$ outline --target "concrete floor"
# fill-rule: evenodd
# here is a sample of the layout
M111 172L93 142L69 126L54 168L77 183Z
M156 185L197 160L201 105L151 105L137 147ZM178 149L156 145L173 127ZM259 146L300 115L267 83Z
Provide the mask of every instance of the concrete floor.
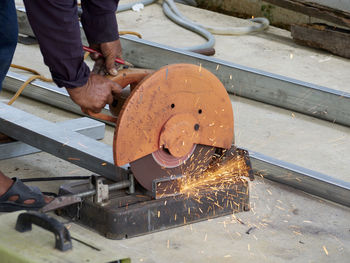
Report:
M119 241L108 241L94 233L73 224L72 229L74 235L87 238L97 246L104 246L112 250L118 251L118 255L131 257L134 261L153 262L248 262L347 262L350 255L350 209L314 197L293 189L258 178L251 186L252 211L235 215L241 219L236 219L234 215L127 240ZM242 98L231 96L235 115L236 144L258 152L345 180L349 182L348 168L350 161L350 132L349 128L316 119L296 113ZM348 60L322 52L298 46L291 41L290 32L271 27L267 32L246 36L233 37L229 36L217 36L216 57L244 65L292 77L338 90L350 91L350 64ZM201 38L169 22L164 16L159 5L153 5L145 8L141 13L127 12L117 15L121 30L134 30L140 32L145 39L165 44L179 43L183 46L202 42ZM44 153L40 153L18 158L0 161L0 169L10 176L27 177L39 176L80 175L91 173ZM60 121L78 116L22 97L13 105L50 121ZM184 14L199 22L205 22L212 25L235 25L250 22L185 6L179 6ZM35 68L47 75L47 69L43 65L37 46L27 47L19 45L13 62ZM57 190L57 185L52 184L37 184L44 190L52 191ZM107 127L105 142L111 145L113 128ZM0 100L9 98L10 94L2 91ZM250 227L255 227L249 235L245 233Z

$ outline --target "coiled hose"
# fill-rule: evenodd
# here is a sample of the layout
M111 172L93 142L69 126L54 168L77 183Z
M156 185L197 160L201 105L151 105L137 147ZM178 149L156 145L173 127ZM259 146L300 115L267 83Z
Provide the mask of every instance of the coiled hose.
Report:
M182 27L183 27L204 37L207 41L206 43L199 45L188 47L182 48L182 49L195 52L207 54L212 52L213 48L215 44L215 37L211 34L230 35L242 35L265 30L269 25L269 20L265 18L254 18L248 20L258 23L251 26L239 27L215 27L203 25L195 23L187 18L179 11L174 2L174 0L164 0L162 5L164 14L171 20ZM158 0L143 0L134 3L124 4L119 6L117 12L125 11L131 9L133 5L137 3L141 3L146 6L152 4ZM197 5L194 0L175 0L177 2L193 6Z

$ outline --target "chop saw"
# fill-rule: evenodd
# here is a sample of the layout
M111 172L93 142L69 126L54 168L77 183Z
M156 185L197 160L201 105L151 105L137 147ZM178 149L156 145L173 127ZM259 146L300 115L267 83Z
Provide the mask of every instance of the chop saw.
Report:
M115 130L113 142L113 153L116 166L124 167L127 172L123 181L116 182L97 176L92 180L61 186L60 194L85 198L83 202L66 207L61 213L95 229L109 238L117 239L130 237L236 212L249 210L249 198L248 183L243 177L252 177L248 152L233 146L234 132L233 112L230 99L222 83L210 72L203 67L189 64L172 64L155 71L143 69L122 69L117 76L110 78L124 88L121 97L110 105L112 115L88 113L96 118L115 123Z

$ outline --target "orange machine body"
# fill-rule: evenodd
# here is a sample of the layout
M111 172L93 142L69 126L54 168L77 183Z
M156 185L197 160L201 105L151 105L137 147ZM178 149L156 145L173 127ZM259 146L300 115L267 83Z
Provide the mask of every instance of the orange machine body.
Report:
M125 74L111 80L118 82L123 78L122 86L131 83L131 79L142 79L131 91L120 111L117 118L114 139L114 158L116 165L121 166L136 160L154 152L161 148L166 148L172 156L179 157L184 156L192 149L194 144L199 144L229 149L233 141L234 135L233 114L231 102L225 88L215 75L200 66L188 64L174 64L162 68L152 73L145 71L129 79Z

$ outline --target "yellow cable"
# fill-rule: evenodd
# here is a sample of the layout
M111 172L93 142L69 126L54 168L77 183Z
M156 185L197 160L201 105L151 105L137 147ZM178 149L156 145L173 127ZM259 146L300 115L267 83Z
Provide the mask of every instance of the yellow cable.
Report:
M42 81L48 82L52 82L52 79L47 78L41 75L36 71L32 69L12 64L11 67L17 68L21 69L26 70L35 74L36 74L25 81L15 94L10 100L7 104L10 105L12 105L16 99L17 99L24 89L25 87L33 81L37 79L44 80Z
M140 38L141 39L142 39L142 35L140 33L132 31L119 31L119 35L124 35L129 34L130 35L134 35Z
M41 75L40 73L33 69L18 65L14 64L11 64L11 67L23 70L28 71L36 75Z

